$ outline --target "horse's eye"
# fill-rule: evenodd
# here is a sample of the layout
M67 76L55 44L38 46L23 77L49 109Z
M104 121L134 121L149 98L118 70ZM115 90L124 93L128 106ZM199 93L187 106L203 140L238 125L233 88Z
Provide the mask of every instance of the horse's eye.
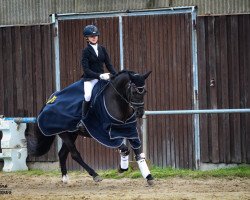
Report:
M141 93L145 90L142 88L137 90L140 92Z

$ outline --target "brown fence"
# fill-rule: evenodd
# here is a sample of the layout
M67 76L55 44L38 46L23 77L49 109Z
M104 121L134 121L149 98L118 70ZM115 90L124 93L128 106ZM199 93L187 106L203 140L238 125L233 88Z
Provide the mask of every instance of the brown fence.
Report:
M0 106L0 114L9 117L32 117L37 115L46 100L54 90L54 67L53 44L52 25L38 25L36 26L26 26L4 27L0 28ZM56 152L56 146L54 146L49 154L39 159L30 159L33 160L37 160L54 161L56 158L55 154ZM33 130L33 126L29 125L28 133L32 134Z
M123 17L124 42L124 60L125 68L139 72L154 71L147 82L146 110L170 110L193 109L192 102L191 19L190 13L171 15L131 16ZM250 84L250 34L250 15L237 15L233 16L220 16L198 17L197 29L198 33L199 101L201 109L228 108L249 108ZM53 38L51 25L4 27L0 28L0 114L7 116L20 116L31 117L36 116L43 104L54 90L54 71ZM250 163L250 135L249 114L208 114L200 116L201 152L201 162L212 163ZM192 115L174 115L169 116L148 116L148 156L154 165L163 166L171 166L181 168L194 168L194 140ZM118 29L118 18L93 19L59 21L61 84L62 88L79 79L82 73L80 63L81 51L86 44L82 35L82 29L86 24L94 23L99 27L101 34L100 41L107 49L114 65L118 70L120 56ZM119 155L116 150L105 148L93 140L80 137L76 143L85 161L95 168L101 169L116 168L119 162ZM57 159L56 152L56 146L53 146L52 151L38 161L52 161ZM67 163L70 169L81 169L69 156ZM27 132L33 134L32 126Z
M220 16L198 17L198 50L199 82L200 95L199 100L201 109L240 108L250 108L250 30L250 15L237 15L233 16ZM212 163L250 163L250 113L245 114L217 114L201 115L200 121L201 145L201 162Z

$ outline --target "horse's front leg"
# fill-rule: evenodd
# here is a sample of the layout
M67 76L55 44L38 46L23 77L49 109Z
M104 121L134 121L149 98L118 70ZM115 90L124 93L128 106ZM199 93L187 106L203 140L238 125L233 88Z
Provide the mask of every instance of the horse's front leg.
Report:
M147 178L147 182L149 185L153 185L153 177L150 172L150 171L146 162L145 155L146 154L142 153L141 148L137 148L139 149L133 149L135 154L135 158L137 162L142 175L146 180Z
M72 141L69 135L73 133L64 132L66 133L62 133L59 135L67 147L71 154L73 160L74 160L80 164L89 174L91 176L92 176L94 181L97 182L102 181L102 178L89 166L84 162L80 154L76 148L75 144Z
M123 172L128 170L129 164L129 154L130 152L128 148L125 144L123 144L119 147L120 159L121 157L120 162L120 164L118 170L119 173L123 173Z

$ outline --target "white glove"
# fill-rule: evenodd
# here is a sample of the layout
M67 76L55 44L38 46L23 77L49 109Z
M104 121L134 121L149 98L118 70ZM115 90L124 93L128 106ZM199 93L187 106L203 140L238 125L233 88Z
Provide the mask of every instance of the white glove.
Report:
M100 79L107 80L111 79L110 78L110 73L104 73L100 75Z

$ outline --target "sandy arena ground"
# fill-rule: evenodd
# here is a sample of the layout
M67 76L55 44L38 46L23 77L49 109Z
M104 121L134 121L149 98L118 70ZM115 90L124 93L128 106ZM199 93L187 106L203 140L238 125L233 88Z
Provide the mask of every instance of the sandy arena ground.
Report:
M120 199L132 199L136 200L153 199L173 199L177 200L202 199L226 199L224 200L246 199L250 200L250 179L245 178L229 179L216 179L218 178L202 179L176 178L160 179L156 179L153 186L148 186L144 179L121 179L117 180L113 179L105 179L99 183L95 183L90 177L85 174L80 175L70 174L70 183L66 184L62 184L60 177L43 175L39 176L33 175L17 175L0 172L0 192L10 190L12 194L0 194L0 199L16 200L26 199L24 200L44 199L48 200L63 199L79 199L90 200L109 199L113 200Z

